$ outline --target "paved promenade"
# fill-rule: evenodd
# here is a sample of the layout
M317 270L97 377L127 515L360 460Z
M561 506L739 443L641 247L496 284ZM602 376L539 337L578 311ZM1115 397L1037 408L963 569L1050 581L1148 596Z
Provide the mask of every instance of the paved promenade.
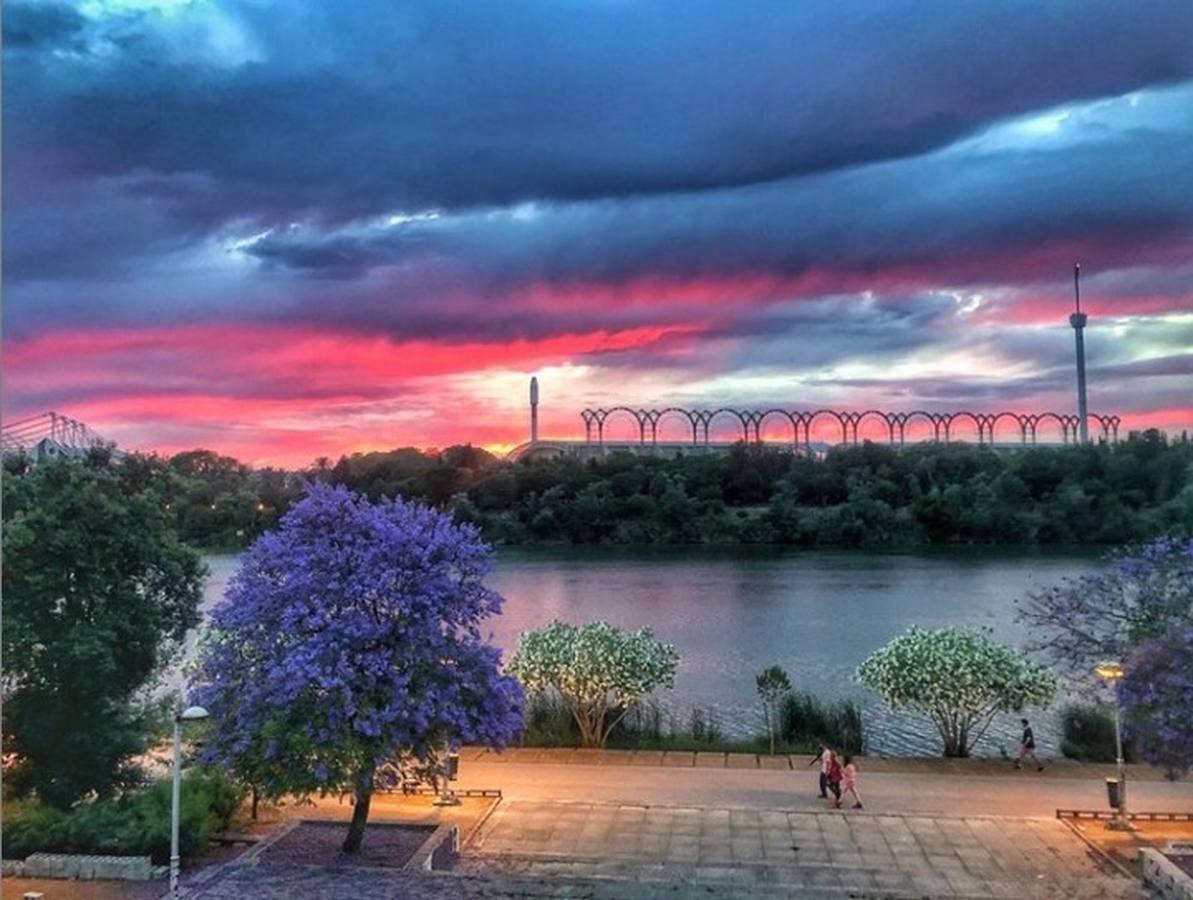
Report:
M594 900L840 898L1006 898L1142 900L1140 883L1121 874L1053 815L1058 806L1105 808L1101 770L1061 765L1041 775L983 761L899 761L885 770L878 760L864 763L865 811L828 811L815 795L815 772L810 769L733 767L723 755L720 767L644 765L627 756L579 754L558 764L513 753L498 761L476 754L462 762L460 787L501 788L505 798L473 833L454 873L419 876L372 870L230 866L191 896L196 900L370 897L394 900L511 900L515 898L590 898ZM1193 810L1193 783L1163 783L1150 774L1131 783L1135 807L1169 811ZM381 800L377 812L389 816L393 802ZM325 813L347 817L348 810L329 806Z
M670 891L718 896L834 896L968 898L1044 898L1141 897L1139 885L1100 861L1065 825L1055 820L785 812L781 810L712 809L505 800L475 836L460 867L466 871L489 874L501 872L549 882L598 877L643 885L650 893Z

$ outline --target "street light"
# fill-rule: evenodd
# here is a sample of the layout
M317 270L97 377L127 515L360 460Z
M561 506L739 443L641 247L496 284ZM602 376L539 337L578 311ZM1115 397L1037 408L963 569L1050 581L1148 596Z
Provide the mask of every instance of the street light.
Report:
M1116 813L1114 819L1108 824L1108 828L1127 831L1134 830L1127 813L1126 778L1125 762L1122 743L1120 710L1117 691L1114 684L1125 675L1122 664L1116 661L1108 660L1097 665L1095 671L1098 676L1109 684L1114 694L1114 716L1116 751L1116 763L1118 784Z
M173 744L172 801L170 875L170 900L177 900L180 863L179 833L180 823L181 748L181 733L183 723L207 719L210 713L204 708L197 705L177 710L174 717Z

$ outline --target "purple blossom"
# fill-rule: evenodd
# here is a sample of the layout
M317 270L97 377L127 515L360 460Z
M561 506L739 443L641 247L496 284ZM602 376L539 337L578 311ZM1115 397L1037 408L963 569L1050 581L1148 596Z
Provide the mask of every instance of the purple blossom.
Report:
M1119 697L1127 712L1127 731L1140 747L1146 759L1156 765L1164 767L1170 778L1188 773L1193 766L1193 626L1184 631L1145 642L1128 659L1125 666L1126 673L1120 685Z
M1125 548L1112 555L1106 571L1071 580L1031 595L1019 609L1018 618L1029 626L1034 650L1045 652L1080 680L1090 682L1093 667L1102 659L1123 659L1142 642L1193 626L1193 538L1168 536L1139 546Z
M362 772L371 773L375 761L411 754L423 759L447 742L504 746L521 728L522 692L515 680L500 673L500 653L481 639L483 619L500 611L501 597L483 584L493 560L476 529L421 505L397 499L374 503L344 488L315 483L281 521L279 530L262 535L248 550L223 599L212 612L194 681L194 699L211 710L214 729L207 756L233 768L268 796L361 789Z

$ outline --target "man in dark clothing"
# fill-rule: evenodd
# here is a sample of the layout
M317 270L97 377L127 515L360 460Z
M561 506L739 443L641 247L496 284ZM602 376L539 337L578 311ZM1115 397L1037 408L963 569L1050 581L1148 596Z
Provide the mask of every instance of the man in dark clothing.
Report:
M1023 729L1021 737L1019 752L1015 762L1015 768L1020 769L1025 759L1030 757L1037 767L1037 771L1043 771L1044 766L1035 753L1035 747L1034 734L1028 721L1025 717L1020 721Z

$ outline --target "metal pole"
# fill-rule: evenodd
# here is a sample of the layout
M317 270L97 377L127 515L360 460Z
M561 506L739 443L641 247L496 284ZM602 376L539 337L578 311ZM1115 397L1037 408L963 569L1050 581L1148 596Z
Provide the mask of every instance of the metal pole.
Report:
M1127 800L1126 791L1127 787L1125 762L1122 743L1120 706L1116 689L1115 694L1114 714L1116 747L1116 761L1118 780L1118 795L1117 822L1120 829L1127 830L1131 828L1127 812Z
M1074 264L1074 278L1076 310L1070 317L1070 323L1075 332L1079 422L1078 433L1073 436L1080 439L1081 444L1088 443L1086 385L1085 356L1083 332L1088 316L1080 310L1080 264Z
M176 710L174 718L173 743L172 802L170 873L169 879L171 900L177 900L180 864L179 832L180 824L181 740L181 713Z

